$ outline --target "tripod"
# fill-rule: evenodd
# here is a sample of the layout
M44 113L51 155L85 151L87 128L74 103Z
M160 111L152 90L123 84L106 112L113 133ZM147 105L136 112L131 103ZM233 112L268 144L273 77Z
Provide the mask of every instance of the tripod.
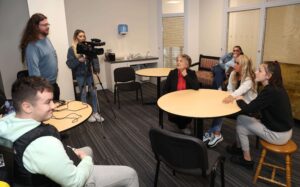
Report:
M90 58L86 58L84 62L82 62L82 63L79 70L76 70L82 72L79 76L75 76L77 80L80 90L80 100L84 102L92 101L91 102L91 103L93 114L90 116L89 121L91 122L100 121L101 125L102 123L102 117L96 114L97 113L101 114L100 113L100 108L98 105L98 99L97 94L94 88L93 80L92 75L92 69L90 61ZM88 99L86 87L88 84L88 91L90 98Z
M98 74L95 74L101 87L104 94L104 98L105 97L107 102L110 106L110 108L113 114L115 119L116 119L116 115L111 104L110 105L110 101L107 95L106 94L105 90L101 81ZM98 100L98 105L99 105L99 101ZM98 99L98 97L96 98Z
M87 56L87 60L85 65L84 78L83 83L80 89L80 96L82 99L82 93L86 90L82 90L86 88L87 77L90 78L92 83L89 82L89 88L91 88L91 92L94 92L91 94L95 94L95 96L92 95L92 102L94 106L94 102L95 102L93 97L97 98L96 99L97 110L100 114L100 104L98 96L97 91L92 75L89 75L92 77L88 77L88 72L93 73L97 76L99 83L101 86L105 97L108 103L110 103L110 102L103 87L102 82L101 82L99 77L98 74L93 72L92 69L91 63L95 57L91 56ZM113 111L114 118L116 118L116 115L112 107L111 106L112 113ZM101 121L100 120L102 126L102 119ZM94 65L93 68L94 70Z

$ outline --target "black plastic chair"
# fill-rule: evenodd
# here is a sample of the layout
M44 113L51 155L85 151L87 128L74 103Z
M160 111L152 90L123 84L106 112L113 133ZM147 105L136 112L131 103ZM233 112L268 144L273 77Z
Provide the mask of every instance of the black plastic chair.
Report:
M201 175L206 178L210 174L210 186L214 186L215 179L217 167L220 163L221 173L221 182L222 186L225 186L224 179L224 167L225 157L221 156L218 152L212 150L208 150L205 145L201 140L194 137L183 135L160 129L152 128L149 133L152 149L155 155L157 162L154 186L157 186L159 170L161 161L171 168L173 169L173 175L176 172L193 175Z
M9 140L5 139L1 137L0 138L0 153L1 155L2 153L5 166L3 171L5 172L4 175L5 181L11 184L12 184L13 180L13 175L14 161L14 157L13 142L12 142Z
M129 67L122 67L120 68L116 68L114 71L114 79L115 83L114 88L114 102L116 105L116 98L117 96L118 106L119 110L120 108L120 100L119 95L121 91L136 91L136 100L138 100L138 92L140 89L141 99L141 100L143 104L143 99L142 88L140 83L135 81L135 72L133 68Z

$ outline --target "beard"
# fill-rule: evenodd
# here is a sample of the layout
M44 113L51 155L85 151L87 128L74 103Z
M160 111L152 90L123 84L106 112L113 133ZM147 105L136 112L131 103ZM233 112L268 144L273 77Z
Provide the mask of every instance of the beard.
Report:
M40 34L44 36L45 38L49 33L49 29L49 28L42 31L40 31Z

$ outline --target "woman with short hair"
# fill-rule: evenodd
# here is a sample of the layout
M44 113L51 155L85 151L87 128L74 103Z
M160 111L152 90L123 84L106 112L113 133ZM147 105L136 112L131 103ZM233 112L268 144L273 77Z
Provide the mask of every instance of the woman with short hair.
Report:
M195 71L189 69L189 68L191 64L191 59L188 55L184 54L177 56L176 61L177 61L176 68L170 72L167 78L163 91L167 93L179 90L191 89L195 89L195 90L199 89L199 84ZM169 113L168 116L169 120L177 125L179 129L180 129L186 134L191 134L191 131L187 127L188 124L191 123L191 118L179 116L172 114Z

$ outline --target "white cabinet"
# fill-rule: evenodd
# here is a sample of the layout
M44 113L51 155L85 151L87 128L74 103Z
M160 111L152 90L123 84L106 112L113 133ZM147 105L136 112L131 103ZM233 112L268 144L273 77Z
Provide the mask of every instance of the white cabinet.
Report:
M138 67L139 69L144 68L152 68L157 67L158 59L157 57L153 58L150 58L135 60L117 61L111 62L105 62L106 78L107 84L107 88L111 91L113 92L114 86L114 70L117 68L122 67L126 67L133 66L131 67L140 66Z

